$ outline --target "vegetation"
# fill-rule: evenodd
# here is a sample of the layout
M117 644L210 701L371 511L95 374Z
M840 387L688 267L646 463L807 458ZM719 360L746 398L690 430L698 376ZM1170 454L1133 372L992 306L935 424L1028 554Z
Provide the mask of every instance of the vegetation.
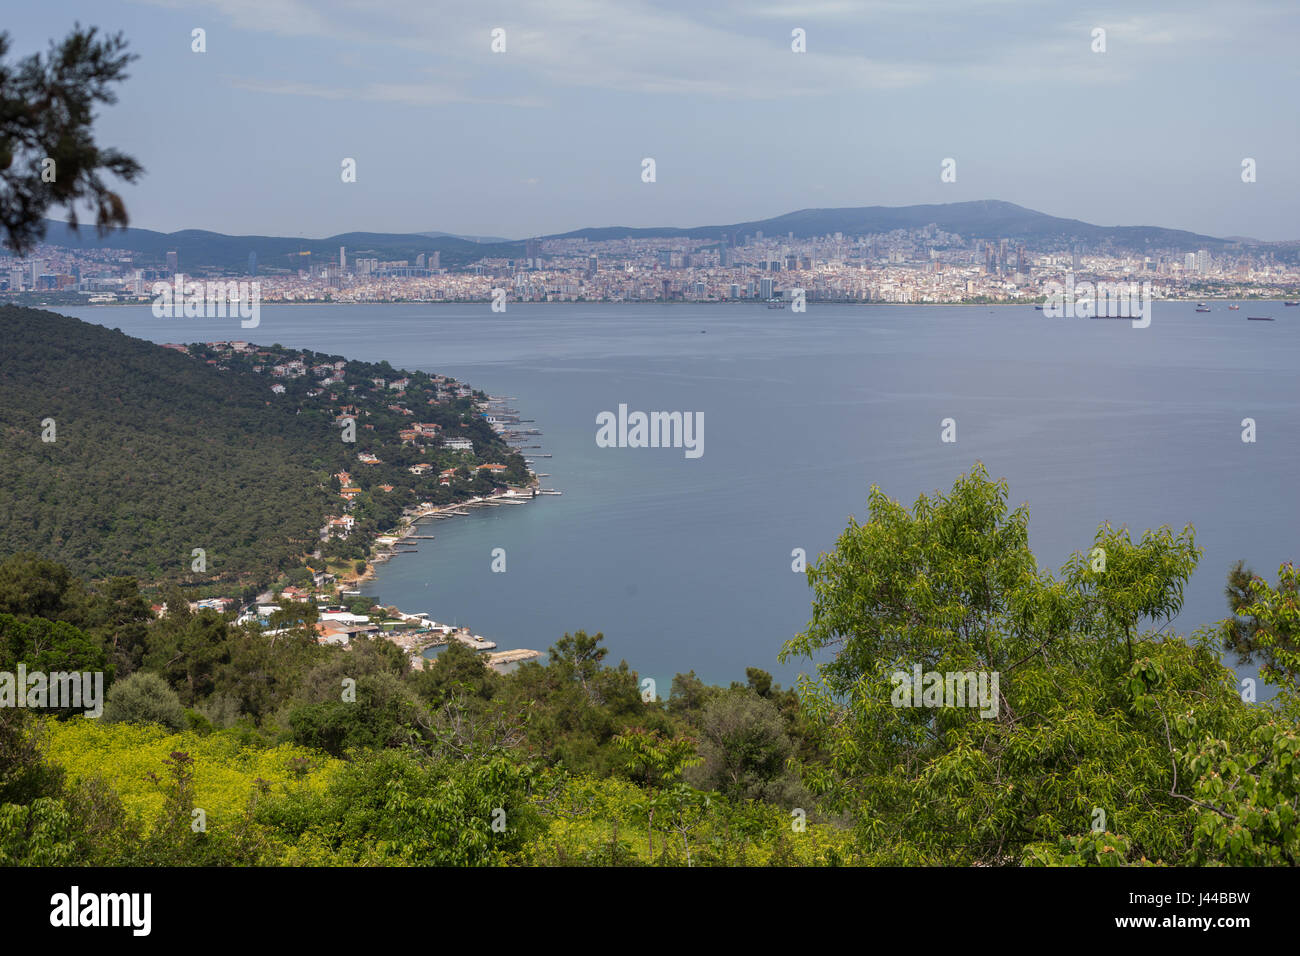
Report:
M11 251L24 256L45 233L45 212L52 206L63 208L68 218L67 229L77 232L77 203L88 203L95 211L97 232L102 236L114 227L126 227L129 218L121 198L102 181L102 171L133 183L143 170L134 159L116 150L98 147L92 135L95 105L115 103L114 85L126 79L126 68L134 57L126 52L126 42L121 34L99 38L97 29L76 27L61 43L52 43L47 56L36 54L12 64L3 62L9 48L9 34L0 32L0 223Z
M0 864L283 865L1295 865L1300 854L1300 747L1294 660L1295 578L1285 565L1276 584L1235 571L1231 621L1183 640L1167 631L1199 554L1191 528L1132 534L1103 525L1091 546L1055 573L1039 568L1027 545L1027 512L1006 507L1006 487L976 467L945 494L920 497L910 510L872 489L868 515L808 570L815 597L810 622L783 652L824 658L797 691L780 688L759 668L725 689L679 673L666 700L643 700L635 670L607 662L602 635L578 631L558 638L547 660L498 675L473 651L454 643L421 671L387 639L357 639L347 648L316 643L311 614L287 607L274 635L210 611L149 615L131 581L84 584L57 565L27 554L0 561L0 668L110 669L112 682L103 719L0 707ZM898 707L897 674L924 671L999 674L991 700ZM1258 704L1217 657L1221 645L1264 664L1282 690L1275 701Z
M365 560L375 534L394 527L405 508L419 501L450 502L527 479L526 467L475 411L473 395L462 396L448 379L272 346L243 355L196 345L183 354L78 320L34 310L0 307L0 334L5 340L5 361L0 367L0 478L10 503L0 516L0 555L32 549L89 579L128 575L153 583L170 581L209 592L248 596L322 552L321 560ZM402 440L398 433L413 420L440 425L441 434L472 439L475 452L452 452ZM319 387L320 376L273 378L271 368L294 361L318 367L328 361L342 363L331 391ZM349 537L320 541L325 518L349 510L357 523ZM406 401L421 417L389 409L399 401L392 390L374 382L409 378ZM343 442L336 420L345 406L356 416L356 443ZM354 472L359 494L349 503L341 499L337 472ZM502 475L487 478L476 466L489 461L507 466ZM465 470L448 486L439 484L439 470L454 466ZM373 452L383 464L359 465L360 451ZM427 463L430 473L416 477L408 466ZM283 383L284 393L271 391L272 380Z

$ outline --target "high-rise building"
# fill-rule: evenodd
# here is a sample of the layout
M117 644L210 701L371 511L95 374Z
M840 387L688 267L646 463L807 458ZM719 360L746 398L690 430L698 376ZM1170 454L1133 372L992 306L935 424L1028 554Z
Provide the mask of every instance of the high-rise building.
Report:
M587 269L587 273L588 277L594 277L598 271L598 256L593 255L588 258Z
M430 265L430 269L434 271L440 270L440 251L436 250L431 254Z
M1196 253L1196 271L1200 273L1208 273L1210 270L1210 256L1208 250L1202 249Z
M424 253L422 253L417 256L415 264L416 268L420 268L421 269L425 267L426 257Z
M250 250L248 256L247 273L251 276L256 276L258 268L258 258L255 251Z
M339 260L338 264L340 272L346 269L346 254L344 246L340 246L339 253Z
M769 277L765 277L760 280L760 297L765 300L769 300L773 297L774 283L774 279Z
M541 257L541 243L539 239L526 239L526 258L530 267L537 268Z
M179 270L177 251L173 250L166 253L166 267L168 272L175 275Z
M1184 258L1184 270L1190 272L1195 271L1196 267L1196 255L1193 253L1187 253Z
M1073 272L1078 272L1080 269L1080 255L1078 247L1076 246L1072 248L1071 267Z

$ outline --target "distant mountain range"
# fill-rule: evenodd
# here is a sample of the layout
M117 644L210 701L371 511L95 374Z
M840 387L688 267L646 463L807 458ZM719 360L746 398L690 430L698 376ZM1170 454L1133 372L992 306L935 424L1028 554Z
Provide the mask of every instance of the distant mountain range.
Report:
M319 263L338 260L340 246L345 247L349 261L356 257L414 261L420 255L438 251L443 267L456 267L491 256L515 257L523 248L523 242L480 242L445 234L352 232L319 239L258 236L234 236L201 230L186 230L170 233L134 228L115 231L101 239L92 226L73 232L66 223L47 220L46 242L60 246L85 249L113 248L127 250L164 262L168 251L177 251L181 270L211 268L241 271L247 267L249 252L256 252L260 269L298 269L304 262Z
M836 233L852 236L926 227L932 223L942 230L968 238L1097 243L1109 239L1116 246L1138 250L1150 247L1220 248L1231 241L1185 231L1151 226L1100 226L1077 220L1051 216L1004 201L986 200L965 202L891 207L883 206L806 209L767 219L733 224L682 228L645 228L611 227L587 228L545 237L599 239L677 237L698 239L753 234L760 229L765 236L782 236L792 233L797 239Z
M626 238L738 239L761 231L765 236L806 238L842 232L847 237L934 226L967 239L1007 239L1037 246L1110 243L1115 248L1140 252L1151 249L1220 250L1229 245L1254 245L1257 241L1240 237L1221 238L1155 226L1102 226L1048 215L1004 201L985 200L944 204L807 209L764 220L684 228L611 226L586 228L539 238L604 240ZM182 270L213 268L243 271L250 252L256 252L261 269L295 269L307 262L337 261L340 245L346 248L349 259L360 256L413 262L419 254L438 251L442 266L456 268L486 257L518 258L524 253L524 240L430 232L405 234L352 232L319 239L258 236L233 236L196 229L170 233L133 228L115 232L101 239L91 227L74 234L65 222L47 221L47 243L74 248L115 248L127 250L164 262L167 251L176 250ZM1269 244L1275 248L1294 249L1300 242Z

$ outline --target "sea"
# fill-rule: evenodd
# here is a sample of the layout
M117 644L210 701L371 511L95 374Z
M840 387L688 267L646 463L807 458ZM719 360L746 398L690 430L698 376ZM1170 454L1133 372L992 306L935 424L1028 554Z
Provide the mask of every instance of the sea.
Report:
M57 310L158 343L239 340L304 348L449 375L504 398L541 433L524 452L557 495L423 524L417 551L383 563L364 589L389 605L467 627L504 649L546 650L567 632L603 633L610 664L623 660L665 695L674 675L691 671L710 684L745 680L746 667L762 667L786 687L816 666L805 658L777 663L781 645L807 625L813 596L797 562L832 549L851 516L864 520L871 485L909 506L919 494L946 491L977 462L1009 484L1010 506L1028 506L1030 542L1040 565L1056 570L1076 551L1088 551L1101 522L1132 531L1191 524L1204 553L1171 629L1186 635L1226 617L1225 575L1238 558L1272 581L1281 562L1300 557L1300 310L1258 301L1198 314L1193 303L1155 303L1149 328L1123 321L1047 318L1030 306L835 305L811 302L803 313L760 304L510 304L502 314L484 304L262 305L259 327L244 330L237 319L155 318L147 305ZM684 448L601 447L598 416L678 411L703 423L698 457Z

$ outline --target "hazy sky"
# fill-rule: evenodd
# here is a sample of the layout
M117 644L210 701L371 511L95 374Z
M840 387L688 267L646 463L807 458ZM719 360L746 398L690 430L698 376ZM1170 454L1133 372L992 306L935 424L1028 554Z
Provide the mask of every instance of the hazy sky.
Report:
M80 22L125 32L141 59L99 125L102 141L133 154L147 169L141 183L124 191L133 225L155 229L205 228L228 233L324 236L351 230L451 232L519 237L598 225L700 225L763 218L801 208L1002 199L1053 214L1105 224L1154 225L1267 239L1300 238L1300 140L1295 103L1300 3L1278 2L1059 2L1055 0L691 1L667 3L579 0L444 3L428 0L52 0L7 6L4 21L17 55L33 52ZM357 183L340 182L342 158L357 159ZM957 182L940 183L941 161L957 160ZM656 159L657 182L641 182L642 157ZM207 53L190 52L194 27L206 29ZM1257 161L1257 183L1241 182L1244 157ZM506 30L506 53L491 52L491 30ZM806 30L807 53L790 50L794 28ZM1095 27L1106 29L1106 53L1091 51Z

